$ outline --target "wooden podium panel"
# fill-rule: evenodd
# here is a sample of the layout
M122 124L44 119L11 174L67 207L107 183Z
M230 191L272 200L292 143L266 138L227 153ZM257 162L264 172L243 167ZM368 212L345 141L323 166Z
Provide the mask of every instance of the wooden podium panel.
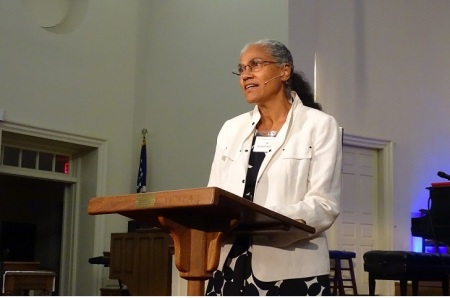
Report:
M129 233L111 233L111 240L110 265L109 277L112 279L118 279L126 285L131 296L171 296L172 257L171 240L169 235L159 229Z
M219 188L213 187L142 193L117 196L101 197L91 199L88 206L88 213L93 215L117 213L138 221L143 222L160 227L168 232L173 238L175 254L175 263L181 277L188 281L188 295L204 296L204 281L209 278L218 266L221 245L226 235L231 232L238 233L286 233L304 231L312 234L316 229L301 222L282 215Z

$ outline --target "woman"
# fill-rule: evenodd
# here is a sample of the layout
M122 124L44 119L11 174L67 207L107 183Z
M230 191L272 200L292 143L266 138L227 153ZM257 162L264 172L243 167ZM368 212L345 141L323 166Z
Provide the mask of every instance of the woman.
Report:
M239 65L234 72L240 77L240 87L248 103L255 105L253 111L240 115L226 122L219 133L208 186L219 187L293 219L302 220L317 230L314 235L300 232L294 235L286 234L230 237L222 247L219 267L208 283L206 295L329 295L329 258L325 230L331 226L338 215L341 189L341 138L338 124L332 116L325 114L315 102L309 85L299 73L295 73L291 54L284 44L273 40L261 40L246 45L241 52Z

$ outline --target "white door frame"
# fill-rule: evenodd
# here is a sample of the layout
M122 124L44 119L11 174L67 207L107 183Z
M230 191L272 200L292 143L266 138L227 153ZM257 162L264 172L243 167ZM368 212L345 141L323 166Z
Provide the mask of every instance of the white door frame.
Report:
M378 241L374 246L374 249L387 250L392 250L394 241L393 218L393 149L394 143L391 141L362 137L344 133L343 140L343 146L352 146L377 150L379 177L378 185L379 201L378 219L379 227L379 234L384 235L382 241Z
M68 183L64 193L64 215L61 260L59 291L61 296L93 295L97 292L103 279L103 270L98 266L90 266L88 273L85 269L81 275L78 268L89 261L80 256L80 252L89 246L89 252L84 251L83 255L88 254L92 256L103 251L105 239L104 235L105 227L105 216L94 216L92 230L94 234L92 243L86 246L86 237L80 236L87 231L79 231L79 225L88 215L85 206L90 198L81 197L79 193L90 193L96 196L102 196L106 195L107 167L107 144L106 140L46 129L10 122L0 122L0 145L3 130L25 136L62 142L67 143L79 150L95 151L96 155L92 160L92 166L96 168L96 181L94 189L86 189L90 187L79 183L82 171L77 171L76 178L68 178L68 180L54 180L60 182ZM30 174L20 169L4 169L0 166L0 173L4 173L37 178L52 179L44 174ZM74 166L79 169L84 156L82 154L74 159ZM92 288L80 290L76 285L86 284L86 280ZM81 281L82 277L86 279Z
M343 146L351 146L373 150L377 150L377 155L378 179L377 183L378 187L378 209L376 213L378 215L377 222L377 234L373 248L376 250L393 250L394 237L393 210L393 149L394 143L390 141L364 137L344 133L343 138ZM391 281L377 281L377 292L381 295L386 295L390 296L394 295L395 291L394 283ZM335 225L326 233L329 240L330 246L339 248L339 237Z

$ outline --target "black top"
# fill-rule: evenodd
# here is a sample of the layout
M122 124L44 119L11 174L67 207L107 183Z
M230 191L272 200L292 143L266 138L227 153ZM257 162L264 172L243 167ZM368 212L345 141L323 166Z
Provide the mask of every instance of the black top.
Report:
M248 168L247 172L244 192L243 197L253 202L254 191L259 170L263 161L265 157L265 152L254 152L253 150L256 138L256 133L253 138L250 156L249 157Z

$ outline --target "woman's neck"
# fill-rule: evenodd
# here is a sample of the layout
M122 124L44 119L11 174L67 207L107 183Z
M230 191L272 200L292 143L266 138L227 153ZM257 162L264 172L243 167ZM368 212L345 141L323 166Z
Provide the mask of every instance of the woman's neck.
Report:
M274 103L271 105L267 105L259 106L259 110L261 118L256 128L261 131L279 131L284 124L286 120L288 114L291 107L291 104L286 100L281 101L283 102Z

